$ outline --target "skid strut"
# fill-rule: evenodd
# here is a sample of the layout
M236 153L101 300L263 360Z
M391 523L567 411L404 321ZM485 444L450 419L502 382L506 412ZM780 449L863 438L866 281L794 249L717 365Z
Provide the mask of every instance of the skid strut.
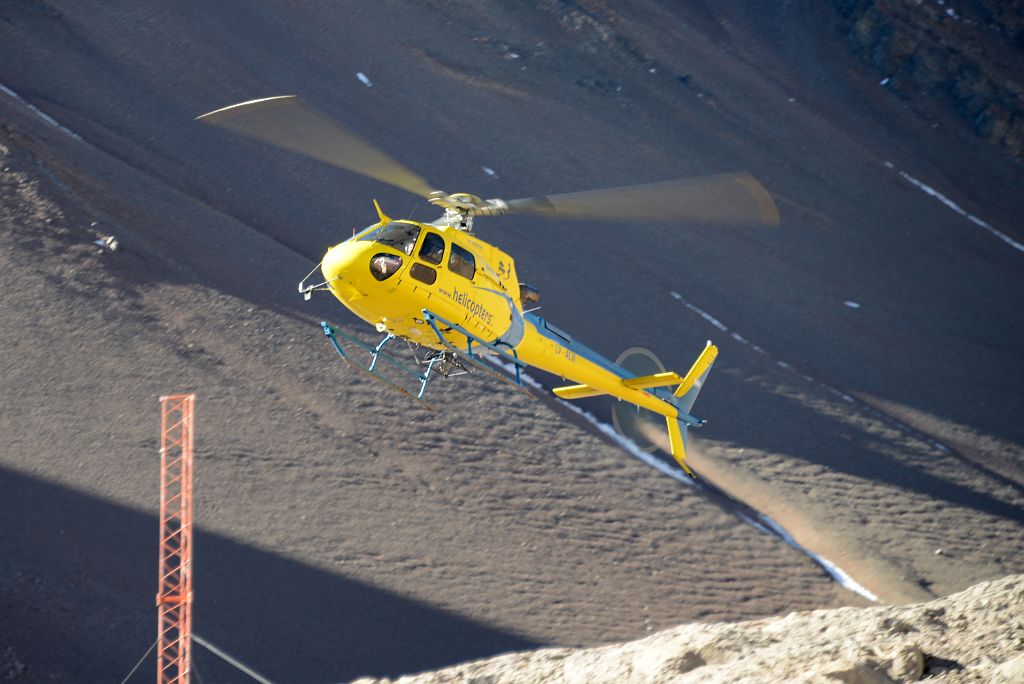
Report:
M484 341L464 328L426 309L422 309L424 320L431 328L441 344L470 364L503 381L514 386L528 396L533 396L523 383L521 369L528 365L520 360L514 348L504 349L495 344ZM482 361L482 355L473 351L474 342L499 358L513 366L515 375L514 382L505 375L497 371L493 366ZM438 324L442 325L448 330L454 331L466 338L466 349L462 350L454 346L444 335Z
M375 347L371 347L360 340L330 325L325 321L320 324L325 335L335 350L343 360L351 366L367 374L375 380L387 386L420 402L423 406L432 411L436 410L422 399L424 395L432 374L435 364L439 361L440 357L429 360L426 364L426 369L421 373L408 367L390 355L383 351L385 346L396 337L392 334L388 334ZM419 393L413 394L403 387L383 377L377 367L378 363L382 359L393 366L411 375L419 384ZM371 363L367 369L351 359L338 339L338 335L344 337L347 342L354 344L364 350L371 355Z

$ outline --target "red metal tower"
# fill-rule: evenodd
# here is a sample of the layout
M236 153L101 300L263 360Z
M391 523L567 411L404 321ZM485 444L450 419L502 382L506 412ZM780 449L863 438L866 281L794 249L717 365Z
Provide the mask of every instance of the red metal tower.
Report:
M158 622L157 684L188 684L190 678L192 577L192 496L194 406L195 394L161 396L161 482L159 576L157 597Z

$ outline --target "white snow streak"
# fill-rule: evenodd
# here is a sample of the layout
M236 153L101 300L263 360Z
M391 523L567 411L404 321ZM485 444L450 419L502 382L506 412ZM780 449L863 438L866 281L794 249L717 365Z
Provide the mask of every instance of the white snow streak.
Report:
M846 588L851 590L874 602L878 602L878 597L853 579L850 575L829 560L807 549L798 543L788 532L772 519L760 513L758 518L762 524L755 527L769 528L791 546L807 555L824 568L834 580Z
M372 81L367 77L367 75L362 72L357 72L356 77L367 87L372 87L373 85Z
M717 319L684 299L680 294L673 291L669 294L676 299L683 302L685 306L696 313L722 332L729 332L728 328Z
M792 546L806 554L825 569L833 578L843 586L873 601L878 601L877 596L858 583L847 573L827 559L800 546L783 528L766 516L759 514L760 523L741 515L745 521L764 532L767 526ZM798 376L807 382L819 386L848 403L858 405L861 410L868 412L883 420L894 423L904 429L908 428L865 403L857 401L854 397L813 378L799 371L792 365L782 360L775 360L778 366ZM680 293L669 291L671 296L720 330L727 332L728 328L715 317L684 299ZM762 355L770 356L764 349L735 332L731 332L732 337L741 344ZM931 445L942 452L949 453L950 449L937 440L928 440ZM855 302L847 301L843 303L857 309L860 305ZM886 162L886 167L893 168L891 162ZM974 219L961 210L968 217Z
M0 89L7 94L20 102L24 105L44 121L53 126L59 129L74 139L81 140L80 136L64 126L35 106L27 101L11 89L0 83Z
M1015 240L1008 235L998 230L982 219L969 213L945 195L899 169L898 174L908 182L939 201L958 214L966 218L975 224L985 229L1015 249L1024 252L1024 244ZM887 168L895 170L894 164L886 160L884 164Z
M602 432L614 440L625 450L639 460L668 476L690 486L695 486L695 481L677 468L668 464L664 461L641 449L630 439L618 433L613 426L599 420L592 414L565 400L559 400L560 403L579 415L589 422Z
M820 566L837 582L842 586L857 593L874 602L878 601L877 596L858 583L847 573L826 558L803 547L781 526L760 512L755 519L743 513L738 513L740 519L764 534L774 534L791 546L809 557ZM696 486L697 482L675 467L639 448L633 441L617 432L613 426L598 419L591 413L566 400L557 399L558 402L583 418L622 447L629 454L665 475L689 486ZM512 364L504 362L492 356L485 356L489 361L514 375L515 369ZM541 383L524 372L520 372L520 377L525 384L537 389L544 389ZM673 292L675 298L682 300L681 296Z

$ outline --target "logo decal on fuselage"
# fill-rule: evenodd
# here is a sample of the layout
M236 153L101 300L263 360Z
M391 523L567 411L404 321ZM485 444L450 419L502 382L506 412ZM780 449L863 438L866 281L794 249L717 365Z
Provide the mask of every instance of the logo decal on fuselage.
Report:
M442 288L438 288L438 292L447 297L457 304L465 309L469 315L478 319L486 325L491 326L493 322L493 315L484 304L476 301L471 297L471 293L467 291L460 291L454 287L452 292Z

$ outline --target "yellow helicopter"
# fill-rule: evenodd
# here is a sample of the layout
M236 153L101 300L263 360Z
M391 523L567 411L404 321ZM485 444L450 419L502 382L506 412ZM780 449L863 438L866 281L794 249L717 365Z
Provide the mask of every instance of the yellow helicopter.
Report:
M388 217L374 199L379 221L329 249L318 266L299 283L299 291L308 300L314 291L326 291L385 336L374 348L324 321L321 328L341 358L394 388L421 400L434 373L447 377L478 367L524 389L522 369L530 365L575 383L552 389L556 396L570 400L609 394L619 400L612 411L616 428L647 451L659 447L670 453L689 476L695 476L685 461L688 428L704 424L689 413L719 350L709 341L685 376L665 370L654 355L638 347L627 351L613 363L535 313L540 293L518 279L514 260L502 250L476 237L472 231L475 218L518 213L577 219L650 219L700 223L778 225L778 211L768 192L751 175L740 173L685 179L593 191L510 200L486 199L463 193L447 194L295 96L278 96L239 103L199 116L200 120L378 180L416 194L443 210L443 216L430 223ZM380 360L411 374L420 386L415 395L380 375ZM413 369L383 350L396 337L409 342L418 365ZM369 367L356 364L340 338L369 352ZM651 413L667 427L667 435L652 427ZM319 269L324 280L308 284ZM512 376L498 372L497 365L504 365Z

